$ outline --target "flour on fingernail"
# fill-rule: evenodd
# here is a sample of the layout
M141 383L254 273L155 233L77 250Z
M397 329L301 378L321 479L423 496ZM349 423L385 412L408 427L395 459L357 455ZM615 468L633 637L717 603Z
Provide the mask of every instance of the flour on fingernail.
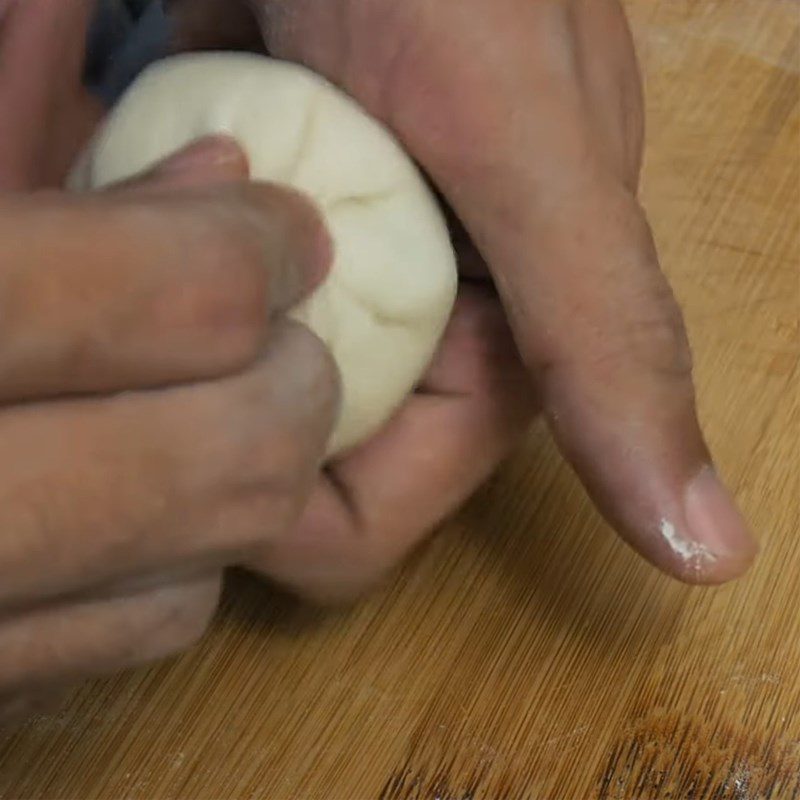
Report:
M699 574L708 566L717 561L717 556L704 544L684 538L677 530L674 524L666 518L662 518L659 527L662 536L672 551L686 566Z

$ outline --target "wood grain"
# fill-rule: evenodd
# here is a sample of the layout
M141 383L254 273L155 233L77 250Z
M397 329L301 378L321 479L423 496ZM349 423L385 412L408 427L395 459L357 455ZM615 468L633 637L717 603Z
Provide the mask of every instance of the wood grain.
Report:
M0 745L0 799L82 798L333 800L492 800L520 798L539 800L787 800L800 797L800 554L797 533L800 469L799 351L800 249L800 6L791 0L628 0L649 83L650 136L645 192L667 269L685 309L694 344L702 415L718 460L761 538L765 552L745 581L713 591L672 584L635 558L600 522L542 430L535 430L524 452L381 593L347 613L328 615L304 610L243 577L234 578L217 625L200 647L179 661L83 688L57 717L40 718Z

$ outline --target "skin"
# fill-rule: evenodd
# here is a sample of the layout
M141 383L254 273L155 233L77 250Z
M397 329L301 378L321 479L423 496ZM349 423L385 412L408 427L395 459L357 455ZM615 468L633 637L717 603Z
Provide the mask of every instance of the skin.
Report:
M335 373L316 340L281 321L281 312L320 279L330 255L314 213L303 200L275 187L243 188L247 165L230 141L199 144L189 159L100 197L76 200L53 190L100 114L78 82L88 1L0 3L0 120L15 120L0 136L1 233L17 252L3 258L0 280L12 288L11 321L0 356L7 446L0 458L3 544L0 550L0 697L18 714L65 683L178 651L199 635L215 605L221 567L243 562L314 600L346 600L374 584L482 483L514 446L541 405L559 444L598 506L626 540L659 568L683 580L713 584L741 575L755 556L756 546L715 472L697 421L688 345L679 310L658 265L655 246L637 196L643 129L639 74L623 13L613 0L405 0L176 1L177 47L258 47L258 31L272 54L307 64L346 90L393 131L428 174L450 212L464 277L457 308L437 358L418 391L377 438L318 473L318 461L336 409ZM681 548L672 547L663 530L679 535Z
M252 0L246 5L257 18L270 54L307 65L347 91L396 135L434 182L454 220L465 276L487 278L479 296L473 283L462 285L460 311L493 319L484 329L477 323L451 351L447 342L427 383L380 438L332 468L341 496L315 494L298 532L270 544L259 564L296 586L312 583L323 595L345 593L368 582L415 544L495 467L541 403L554 436L598 508L631 546L665 573L691 583L716 584L740 576L752 562L758 549L730 494L717 476L697 419L690 350L680 310L660 268L651 230L637 196L643 148L644 116L640 75L625 15L617 0L303 0ZM220 9L218 0L195 5L196 15ZM505 364L477 354L482 350L506 353ZM239 5L239 31L246 31L246 14ZM517 351L528 380L512 362ZM503 320L513 334L504 346Z
M338 378L327 351L306 329L285 322L284 313L324 278L331 248L322 224L307 200L277 187L244 183L248 171L237 148L226 141L210 141L193 148L140 179L101 196L76 198L55 190L97 113L78 83L89 4L28 0L0 9L0 120L7 126L0 138L0 311L0 440L0 725L43 708L73 682L157 659L186 648L202 634L217 604L223 568L243 560L295 525L313 485L338 406Z

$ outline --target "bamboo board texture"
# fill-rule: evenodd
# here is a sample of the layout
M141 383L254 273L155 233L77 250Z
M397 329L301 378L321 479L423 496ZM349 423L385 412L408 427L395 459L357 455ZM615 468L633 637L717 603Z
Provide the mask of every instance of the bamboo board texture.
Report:
M214 629L197 649L177 661L81 688L56 717L40 718L0 743L0 798L311 800L512 800L743 800L800 798L800 444L798 308L800 304L800 5L794 0L627 0L648 82L649 144L644 192L666 267L683 305L694 344L701 413L719 463L762 541L763 556L746 580L717 590L688 588L657 575L615 539L598 518L540 427L534 430L524 451L381 592L349 611L327 614L302 609L242 576L233 581Z

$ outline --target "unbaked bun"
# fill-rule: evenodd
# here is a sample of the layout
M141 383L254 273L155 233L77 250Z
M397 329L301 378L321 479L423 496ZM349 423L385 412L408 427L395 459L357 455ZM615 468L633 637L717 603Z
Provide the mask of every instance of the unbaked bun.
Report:
M234 136L249 157L252 178L292 186L308 194L320 208L335 243L335 263L326 284L292 314L307 325L328 345L338 366L343 386L343 409L328 450L334 456L372 436L391 416L426 371L452 310L457 282L455 257L442 213L414 164L385 129L365 114L352 100L323 79L301 67L250 54L213 53L181 56L158 62L145 71L112 112L73 174L70 185L79 189L99 188L135 175L200 137L221 132Z

